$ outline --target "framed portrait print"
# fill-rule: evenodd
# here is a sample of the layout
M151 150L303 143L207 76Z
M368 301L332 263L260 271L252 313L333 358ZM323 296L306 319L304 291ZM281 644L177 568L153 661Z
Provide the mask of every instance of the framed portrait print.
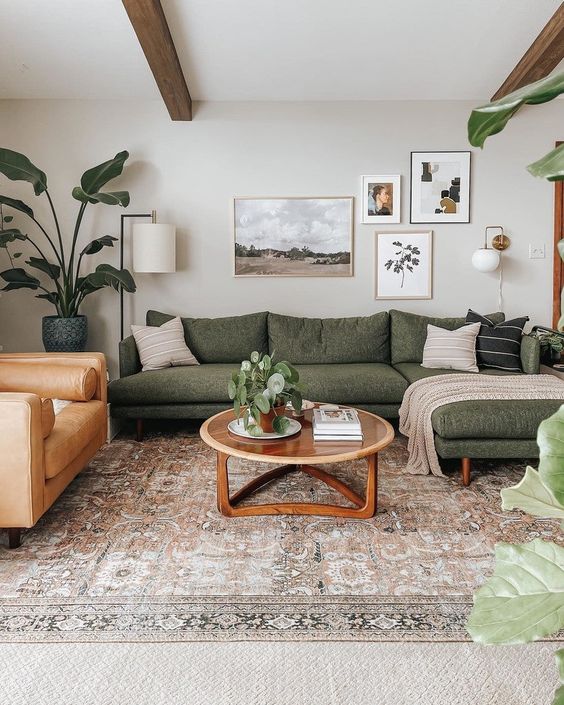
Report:
M362 180L362 222L383 224L390 223L400 223L401 217L401 175L363 175Z
M376 276L375 299L432 299L432 272L433 264L432 231L421 231L417 232L376 232L375 265Z
M442 151L440 152L411 152L411 170L410 219L411 223L470 223L470 151L458 151L450 152Z
M344 277L353 275L353 197L291 197L287 198L234 198L234 243L235 277L261 276L299 276Z

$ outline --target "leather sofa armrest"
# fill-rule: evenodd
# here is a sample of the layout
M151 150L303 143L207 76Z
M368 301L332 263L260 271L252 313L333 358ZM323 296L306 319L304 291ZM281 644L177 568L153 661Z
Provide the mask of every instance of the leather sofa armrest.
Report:
M129 336L119 343L119 355L120 377L126 377L140 372L142 368L135 340L133 336Z
M11 528L32 527L43 512L44 477L43 454L43 439L41 419L41 398L34 394L5 392L0 394L0 466L0 527Z
M8 353L0 354L0 366L4 360L8 362L31 361L46 367L51 366L69 365L81 368L86 368L90 367L94 369L97 377L95 393L92 398L107 403L107 373L106 360L104 354L95 352L86 352L84 353Z
M537 337L529 335L523 335L521 341L520 357L523 371L528 374L538 374L540 371L540 342Z

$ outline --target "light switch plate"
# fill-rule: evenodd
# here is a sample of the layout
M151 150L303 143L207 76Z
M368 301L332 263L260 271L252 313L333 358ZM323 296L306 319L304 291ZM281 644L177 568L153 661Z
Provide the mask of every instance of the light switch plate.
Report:
M529 244L529 259L545 259L545 244L537 245Z

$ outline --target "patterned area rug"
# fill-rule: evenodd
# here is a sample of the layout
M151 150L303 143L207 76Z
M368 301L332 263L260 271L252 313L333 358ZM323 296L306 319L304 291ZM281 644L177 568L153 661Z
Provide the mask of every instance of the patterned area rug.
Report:
M379 511L371 521L291 516L223 518L215 507L215 454L194 433L153 433L141 444L124 436L105 446L33 530L26 531L21 549L7 551L5 534L0 549L0 640L106 640L321 639L466 641L464 626L471 602L471 593L492 570L493 545L499 541L523 542L539 536L560 541L559 524L501 511L499 490L520 480L526 463L476 463L471 488L461 487L458 471L445 478L404 475L405 441L400 437L380 455ZM340 501L327 486L297 472L263 488L260 500L333 502ZM366 464L359 460L332 467L338 476L363 493ZM259 472L257 464L231 459L232 492Z

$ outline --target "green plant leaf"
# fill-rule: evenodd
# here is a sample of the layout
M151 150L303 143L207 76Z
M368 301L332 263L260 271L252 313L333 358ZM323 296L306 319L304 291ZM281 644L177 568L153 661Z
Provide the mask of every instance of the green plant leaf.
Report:
M36 298L43 299L56 306L58 306L60 302L59 296L57 292L49 292L45 293L36 295Z
M124 207L128 207L130 200L129 192L125 191L107 192L96 192L91 194L86 192L79 187L75 187L72 191L73 198L84 203L88 202L92 204L101 203L108 205L120 205Z
M8 291L22 288L37 289L41 282L36 278L30 275L22 268L13 268L0 272L0 277L9 283L3 288L4 291Z
M519 509L531 515L538 517L564 519L564 507L555 498L549 489L544 485L538 472L531 467L527 467L523 478L517 485L501 490L502 510Z
M49 276L51 279L56 280L59 278L61 270L59 266L55 264L49 262L44 259L35 257L31 257L25 262L30 266L41 271Z
M279 394L283 391L285 384L285 379L281 373L276 372L271 376L269 378L267 384L268 390L272 392L275 395Z
M300 412L302 408L302 397L301 393L297 390L293 390L291 396L292 406L296 412Z
M285 416L281 415L276 417L273 421L272 425L276 433L280 435L284 434L290 426L290 420Z
M281 373L286 380L290 380L292 374L290 369L287 364L283 362L279 362L272 368L273 372Z
M555 655L561 684L556 690L554 699L552 705L564 705L564 649L557 650Z
M494 573L474 595L474 606L466 627L474 640L483 644L524 643L556 633L564 627L564 548L555 544L536 539L530 543L513 545L505 543L498 544L495 549L496 563Z
M234 402L234 411L237 418L241 417L240 416L241 405L239 401L240 400L235 399Z
M550 181L558 181L564 179L564 144L557 147L548 153L543 157L537 161L527 166L527 169L533 176L546 179Z
M246 430L251 436L258 437L263 435L263 431L262 429L258 424L252 423L253 424L249 424Z
M113 247L113 243L118 240L117 238L107 235L93 240L84 247L80 255L92 255L97 253L105 247Z
M239 391L239 400L242 405L245 405L247 400L247 391L245 386L242 386Z
M34 189L35 195L38 196L47 189L47 178L44 172L39 169L23 154L4 148L0 148L0 172L12 181L26 181L32 184Z
M130 154L125 150L116 154L113 158L102 163L84 172L81 178L81 186L83 191L88 194L92 194L97 192L110 181L118 176L122 173L124 164Z
M235 397L237 393L237 386L231 379L228 383L228 396L232 401Z
M260 411L256 405L252 404L250 407L250 413L256 422L256 423L260 423Z
M13 216L11 215L6 215L3 217L4 223L9 223L13 221Z
M564 405L562 405L557 412L540 424L537 435L537 443L539 447L539 474L542 481L549 489L560 504L564 506Z
M94 290L105 287L112 287L118 292L122 286L123 290L131 293L135 292L136 288L134 280L128 270L118 270L113 266L106 264L101 264L97 266L95 271L87 275L84 279L84 283L94 288Z
M7 229L0 232L0 247L6 247L7 244L15 241L16 240L20 240L24 241L28 238L17 229Z
M17 253L12 253L12 258L18 258L22 256L22 252L15 252Z
M468 138L471 145L481 148L488 137L502 131L509 120L524 104L539 104L547 102L555 98L564 92L564 72L540 80L515 91L498 100L479 107L473 110L468 122Z
M266 397L261 393L257 393L254 398L254 402L260 411L265 414L269 413L270 409L270 403Z
M0 195L0 204L8 206L26 214L27 215L32 218L34 217L33 210L22 201L20 200L14 199L4 195ZM5 219L3 219L7 222L5 217Z

